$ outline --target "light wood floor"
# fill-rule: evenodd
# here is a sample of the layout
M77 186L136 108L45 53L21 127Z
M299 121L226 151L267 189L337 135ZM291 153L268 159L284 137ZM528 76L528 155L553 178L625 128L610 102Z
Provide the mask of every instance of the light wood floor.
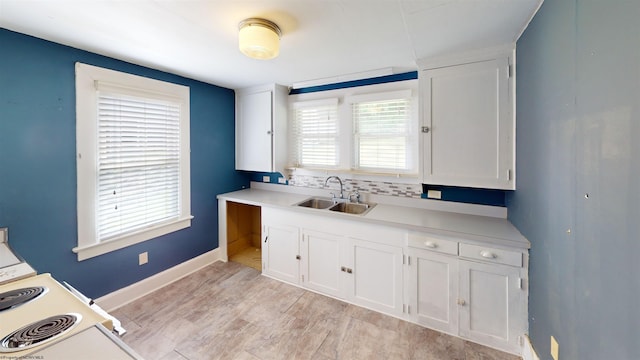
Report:
M128 331L122 339L147 360L263 359L407 359L514 360L518 357L504 353L348 304L264 277L255 269L233 262L218 262L144 297L113 312Z

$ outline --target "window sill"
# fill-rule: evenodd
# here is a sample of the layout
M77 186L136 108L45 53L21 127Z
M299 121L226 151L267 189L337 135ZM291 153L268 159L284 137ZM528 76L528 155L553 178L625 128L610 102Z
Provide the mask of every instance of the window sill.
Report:
M164 235L183 229L190 227L193 216L189 216L186 218L169 223L164 224L150 229L146 229L136 233L130 234L126 236L94 244L79 246L72 249L73 252L77 254L78 261L81 261L117 250L139 243Z

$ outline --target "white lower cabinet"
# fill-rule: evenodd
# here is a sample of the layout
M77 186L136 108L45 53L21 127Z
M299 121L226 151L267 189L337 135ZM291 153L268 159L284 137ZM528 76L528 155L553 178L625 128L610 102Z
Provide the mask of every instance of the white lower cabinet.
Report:
M348 260L346 273L348 277L348 298L351 302L368 308L399 317L403 315L403 247L350 238L348 242Z
M341 266L344 250L344 239L339 236L315 231L303 230L301 244L302 242L302 254L301 267L303 274L303 285L308 288L334 297L343 298L346 296L346 281L341 270L345 266Z
M465 338L492 347L514 353L521 354L523 335L527 333L527 304L526 269L523 265L523 258L527 255L521 252L460 243L455 247L451 246L455 241L438 239L428 235L418 235L412 232L408 238L407 284L409 296L409 304L408 319L421 325Z
M408 252L409 257L408 270L409 309L408 314L412 321L430 328L442 331L451 334L457 334L458 328L458 316L456 303L458 296L458 260L456 256L444 255L430 251L410 248Z
M402 316L403 306L403 280L402 247L390 245L333 234L305 229L301 230L301 273L302 285L307 288L375 310L397 316Z
M486 345L503 349L512 352L520 352L522 348L521 338L527 331L526 289L522 288L524 281L519 268L504 265L488 264L461 260L459 264L460 278L459 294L460 326L459 332L462 337L468 338Z
M262 208L263 233L263 274L365 307L399 317L403 316L403 231L380 226L362 225L356 222L323 218L275 209ZM320 229L331 229L336 233L328 233Z
M279 225L263 225L262 261L264 274L285 281L297 284L300 278L299 263L299 229L294 226Z
M527 250L487 247L477 243L469 244L461 240L389 227L273 209L262 208L263 234L263 274L284 281L361 306L512 353L521 354L523 335L527 333Z

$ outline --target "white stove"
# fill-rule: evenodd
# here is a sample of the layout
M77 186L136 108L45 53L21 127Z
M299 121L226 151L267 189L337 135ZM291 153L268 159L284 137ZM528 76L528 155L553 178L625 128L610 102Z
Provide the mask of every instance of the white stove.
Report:
M0 229L0 359L29 357L41 354L66 354L63 359L75 359L72 354L85 352L85 358L94 358L88 354L105 353L109 359L142 359L111 333L114 329L114 320L119 328L117 320L93 305L76 290L72 288L68 289L47 273L39 274L9 248L6 229ZM117 345L112 349L99 349L94 346L103 343ZM85 348L78 348L83 343Z

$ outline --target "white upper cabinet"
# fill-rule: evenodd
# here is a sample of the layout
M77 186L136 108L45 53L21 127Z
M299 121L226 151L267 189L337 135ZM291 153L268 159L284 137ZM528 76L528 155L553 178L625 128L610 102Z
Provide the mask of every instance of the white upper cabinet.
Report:
M427 60L420 63L421 118L423 183L469 187L499 189L515 189L515 120L514 101L515 95L514 58L515 50L490 51L449 59Z
M236 170L271 172L283 172L285 167L287 150L287 103L288 89L280 85L268 85L236 90Z

